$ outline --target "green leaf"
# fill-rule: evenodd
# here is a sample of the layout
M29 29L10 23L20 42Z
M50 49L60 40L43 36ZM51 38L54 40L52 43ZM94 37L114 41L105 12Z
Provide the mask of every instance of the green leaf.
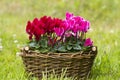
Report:
M68 45L67 46L67 50L71 50L72 48L72 46Z
M81 41L77 41L77 45L81 45L83 43Z
M70 42L68 42L68 45L72 46L74 45Z
M47 48L48 46L48 44L47 39L41 39L39 42L40 46L43 48Z
M64 46L60 46L58 49L59 52L67 52L66 47Z
M76 44L73 46L74 51L75 50L81 50L82 49L80 45Z
M49 50L50 49L40 49L40 53L47 53Z
M37 43L36 45L36 42L30 42L29 45L31 47L36 47Z

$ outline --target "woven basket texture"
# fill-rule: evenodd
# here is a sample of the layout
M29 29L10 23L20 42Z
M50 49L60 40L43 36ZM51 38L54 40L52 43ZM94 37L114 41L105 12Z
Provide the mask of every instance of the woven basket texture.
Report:
M76 77L77 79L78 80L86 80L89 76L91 69L92 66L97 53L97 47L95 51L93 49L92 51L92 46L90 50L86 51L82 51L75 53L49 53L43 54L32 51L21 50L21 52L22 52L20 56L22 57L23 63L25 66L25 70L29 73L31 74L29 75L36 77L40 80L42 79L43 73L44 72L45 76L46 74L48 78L49 76L49 75L54 73L55 74L58 76L59 76L62 74L64 68L65 70L65 76L72 77Z

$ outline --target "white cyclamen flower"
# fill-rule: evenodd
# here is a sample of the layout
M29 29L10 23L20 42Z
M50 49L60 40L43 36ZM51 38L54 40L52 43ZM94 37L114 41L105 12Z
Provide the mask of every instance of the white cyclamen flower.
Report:
M13 34L13 37L16 37L16 34Z
M114 31L115 30L110 30L110 34L111 32L113 35Z
M16 52L16 56L20 56L21 53L20 52Z
M0 45L0 51L4 48L2 47L4 46Z
M18 40L14 40L14 43L18 43Z

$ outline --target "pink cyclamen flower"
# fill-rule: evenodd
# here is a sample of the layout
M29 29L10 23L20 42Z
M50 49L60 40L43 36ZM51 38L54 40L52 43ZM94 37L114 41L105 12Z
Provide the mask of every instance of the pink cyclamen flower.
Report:
M67 20L73 17L74 15L72 13L66 12L66 20Z
M80 16L75 16L71 13L67 12L66 15L66 23L68 24L69 30L71 30L75 33L79 31L86 32L87 32L90 26L90 22L86 20Z
M92 46L93 45L93 41L89 38L85 40L84 46Z
M83 20L82 22L81 20L81 28L82 32L87 32L90 27L90 22L88 21Z
M62 36L64 32L64 28L60 28L62 27L58 28L54 28L54 30L57 36Z

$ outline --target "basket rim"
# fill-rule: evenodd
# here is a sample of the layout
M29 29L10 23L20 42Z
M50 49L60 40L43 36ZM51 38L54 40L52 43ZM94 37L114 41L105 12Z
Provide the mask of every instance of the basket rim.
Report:
M18 54L22 57L36 57L40 58L38 57L45 58L64 58L62 59L66 58L64 59L68 58L66 59L76 58L80 58L78 59L85 58L89 58L93 56L96 56L97 52L97 47L96 46L92 46L91 50L90 50L86 52L82 51L77 52L73 53L75 52L69 53L44 53L44 54L33 51L28 51L30 50L26 51L23 49L22 49L20 54ZM95 49L96 50L93 49L94 47ZM83 55L83 53L84 53L84 54ZM87 54L86 55L86 53L87 53Z

